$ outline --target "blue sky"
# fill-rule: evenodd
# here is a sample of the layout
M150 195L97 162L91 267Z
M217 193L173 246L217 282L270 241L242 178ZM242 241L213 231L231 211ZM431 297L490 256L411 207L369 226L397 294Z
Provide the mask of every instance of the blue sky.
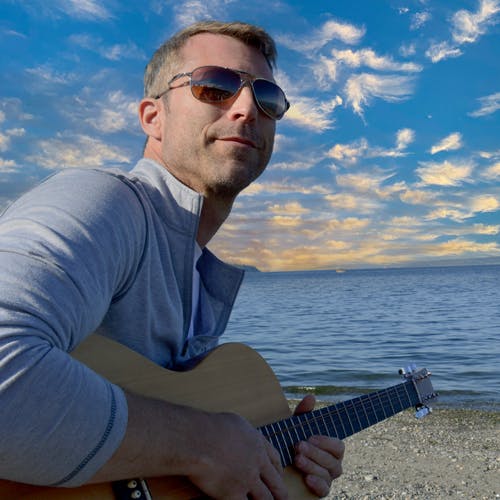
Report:
M210 246L224 259L270 271L406 265L416 261L500 256L500 0L396 0L320 1L144 0L140 2L111 0L1 0L0 9L1 78L0 83L0 209L37 182L61 168L118 166L129 170L140 157L144 140L137 118L137 105L142 95L142 72L150 55L169 35L193 21L208 18L254 22L268 30L277 42L279 56L276 78L285 90L293 106L278 126L274 157L262 177L238 197L232 214Z

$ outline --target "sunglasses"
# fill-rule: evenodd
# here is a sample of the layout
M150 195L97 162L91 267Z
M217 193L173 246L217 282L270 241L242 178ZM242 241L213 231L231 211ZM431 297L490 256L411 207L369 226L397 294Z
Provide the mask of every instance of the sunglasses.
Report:
M282 89L274 82L261 78L257 78L245 72L217 66L202 66L190 72L177 74L169 81L167 90L154 98L159 98L170 90L189 85L193 96L200 101L206 103L219 103L230 99L237 95L242 88L247 84L251 87L256 102L260 110L272 119L277 120L281 119L290 106ZM170 85L181 77L188 77L190 81L175 87Z

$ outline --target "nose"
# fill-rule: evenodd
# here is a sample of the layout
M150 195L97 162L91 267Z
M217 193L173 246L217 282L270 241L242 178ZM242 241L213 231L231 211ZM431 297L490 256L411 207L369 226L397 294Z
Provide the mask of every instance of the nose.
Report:
M254 96L253 91L249 82L246 82L232 100L228 109L228 113L231 119L235 120L252 121L256 119L259 113L259 109Z

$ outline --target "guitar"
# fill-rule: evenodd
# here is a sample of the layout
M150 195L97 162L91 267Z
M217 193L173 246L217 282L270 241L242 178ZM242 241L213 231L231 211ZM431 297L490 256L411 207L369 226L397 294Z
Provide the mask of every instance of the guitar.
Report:
M277 378L262 357L250 347L235 343L224 344L213 351L191 371L175 372L164 369L124 346L101 336L93 335L79 346L71 355L123 389L150 397L214 412L223 411L236 413L248 419L278 449L285 472L285 479L291 499L302 500L316 498L305 486L300 475L293 467L293 444L316 434L326 435L343 439L413 406L418 407L417 416L422 416L428 412L427 403L436 396L426 369L404 372L404 381L395 386L315 410L309 413L292 416L288 404ZM169 476L163 478L134 479L115 483L87 485L77 488L58 488L34 486L0 480L0 499L75 500L81 499L118 500L128 498L182 500L207 498L185 478Z

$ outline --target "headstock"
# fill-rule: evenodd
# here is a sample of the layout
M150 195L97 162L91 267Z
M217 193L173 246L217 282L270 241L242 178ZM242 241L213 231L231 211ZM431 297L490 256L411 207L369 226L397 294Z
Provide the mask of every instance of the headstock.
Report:
M416 365L412 364L405 369L400 369L399 372L405 379L412 382L416 390L418 396L419 402L416 406L416 412L415 414L416 418L423 418L433 410L428 406L428 402L437 398L438 394L434 390L430 378L431 374L432 373L425 368L417 369Z

